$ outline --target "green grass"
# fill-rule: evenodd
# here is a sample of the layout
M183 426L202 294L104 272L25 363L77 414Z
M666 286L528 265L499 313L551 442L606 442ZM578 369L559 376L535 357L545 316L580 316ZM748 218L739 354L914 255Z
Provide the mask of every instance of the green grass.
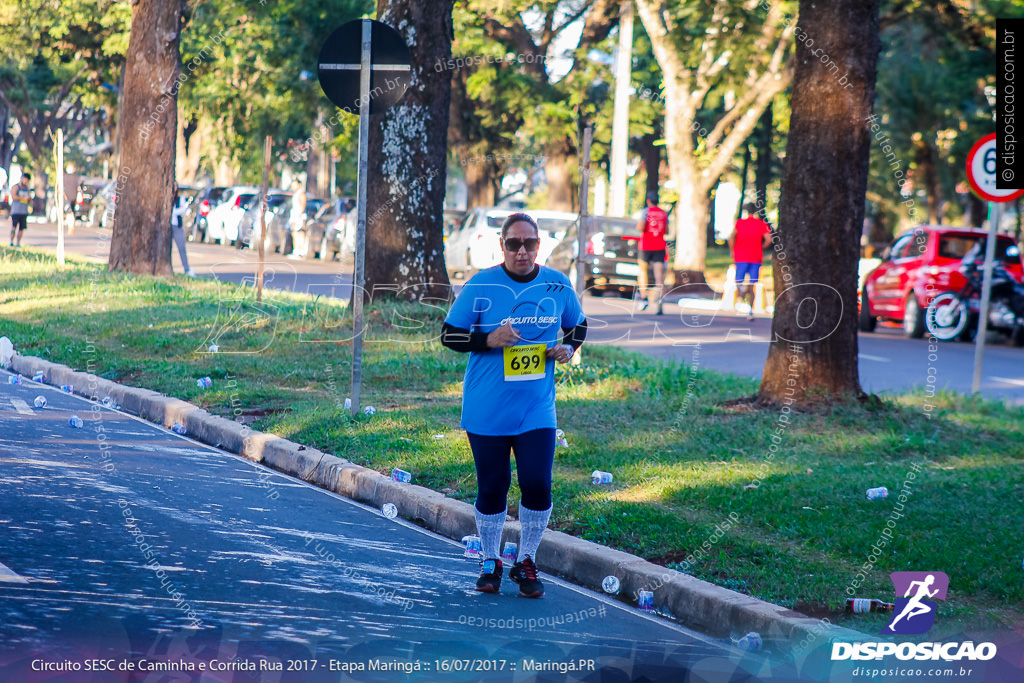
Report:
M951 589L930 636L1022 626L1024 531L1024 410L953 394L936 395L932 420L925 417L923 393L793 415L774 457L767 458L781 413L727 402L756 393L757 381L654 360L607 345L587 347L582 367L558 370L558 413L571 447L556 451L552 527L651 559L729 588L859 629L879 631L879 619L839 615L848 587L885 527L907 473L916 462L921 466L889 544L854 595L892 599L891 571L940 570L950 575ZM250 424L386 473L396 465L413 472L415 482L472 502L476 487L470 450L458 427L465 356L445 350L436 339L444 309L397 302L370 306L364 358L364 403L376 406L376 416L353 419L342 409L350 384L351 320L343 303L270 290L258 306L250 291L205 280L162 279L107 273L102 266L75 261L60 270L52 257L37 252L0 250L0 334L10 336L21 353L36 355L131 385L153 388L231 418L233 405ZM734 521L702 557L685 562L731 515ZM614 485L593 487L588 474L597 468L614 473ZM884 484L891 492L886 500L866 501L864 490ZM198 389L194 379L208 374L215 380L212 389ZM213 340L221 346L219 355L204 352ZM514 514L519 492L512 490L509 511ZM764 464L767 470L756 488L750 487Z

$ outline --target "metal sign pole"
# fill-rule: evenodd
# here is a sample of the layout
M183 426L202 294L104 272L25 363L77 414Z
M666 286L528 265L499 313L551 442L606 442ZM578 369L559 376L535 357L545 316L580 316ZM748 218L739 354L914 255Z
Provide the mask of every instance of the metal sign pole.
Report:
M981 373L991 294L992 274L995 255L996 237L1001 214L1001 204L994 202L989 202L989 232L986 245L986 253L984 269L984 275L977 333L972 384L972 393L979 393L980 387Z
M363 322L363 291L365 283L365 248L367 204L368 142L370 107L371 55L371 21L363 19L362 25L359 115L359 139L357 193L357 221L355 266L352 301L354 334L353 339L351 406L351 415L357 415L360 410Z
M268 134L265 138L264 164L261 188L260 213L260 231L258 249L257 288L257 303L261 302L264 279L264 255L266 231L266 220L265 216L268 204L269 173L271 161L272 147L272 137ZM255 225L252 230L255 231Z
M589 226L588 215L590 167L590 153L593 135L593 130L592 126L587 126L584 131L581 159L580 208L579 213L577 235L577 256L575 265L576 271L576 293L581 297L585 287L586 273L584 259L585 249Z
M57 187L55 195L55 199L58 205L57 216L58 237L57 244L57 256L59 265L65 265L65 246L64 242L65 222L65 197L63 147L63 128L58 128L56 132L56 179Z

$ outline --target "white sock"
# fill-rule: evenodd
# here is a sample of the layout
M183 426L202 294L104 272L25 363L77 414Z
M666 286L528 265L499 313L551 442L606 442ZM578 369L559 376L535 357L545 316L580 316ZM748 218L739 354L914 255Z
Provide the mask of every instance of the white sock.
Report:
M483 555L483 559L497 559L501 557L499 548L503 529L507 513L507 509L498 513L487 515L482 513L474 507L477 529L481 540Z
M534 559L553 508L542 511L531 510L520 504L519 515L521 526L521 534L517 562L522 562L528 556Z

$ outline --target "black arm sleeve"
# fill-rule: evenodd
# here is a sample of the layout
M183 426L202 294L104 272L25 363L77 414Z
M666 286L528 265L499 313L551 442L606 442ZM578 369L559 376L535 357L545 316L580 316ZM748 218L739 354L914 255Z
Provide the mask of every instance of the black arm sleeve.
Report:
M445 322L443 325L441 336L441 343L446 347L454 351L461 352L467 352L476 351L481 352L489 350L487 343L487 333L481 332L474 333L462 328L455 327Z
M573 347L574 352L580 348L585 340L587 332L587 322L585 318L580 324L570 330L565 330L562 343L567 344Z

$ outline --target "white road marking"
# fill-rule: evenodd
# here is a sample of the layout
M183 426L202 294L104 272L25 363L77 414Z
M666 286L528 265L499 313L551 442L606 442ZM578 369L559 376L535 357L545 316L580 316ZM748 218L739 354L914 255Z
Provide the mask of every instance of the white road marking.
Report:
M23 577L17 574L0 562L0 582L27 584L30 582Z
M879 362L891 362L891 359L883 357L871 355L867 354L859 353L857 358Z
M1016 386L1024 387L1024 379L1009 378L997 377L993 376L989 378L991 379L1000 382Z
M30 408L26 402L20 399L15 398L11 398L10 401L13 406L19 414L32 415L34 414L33 410Z

